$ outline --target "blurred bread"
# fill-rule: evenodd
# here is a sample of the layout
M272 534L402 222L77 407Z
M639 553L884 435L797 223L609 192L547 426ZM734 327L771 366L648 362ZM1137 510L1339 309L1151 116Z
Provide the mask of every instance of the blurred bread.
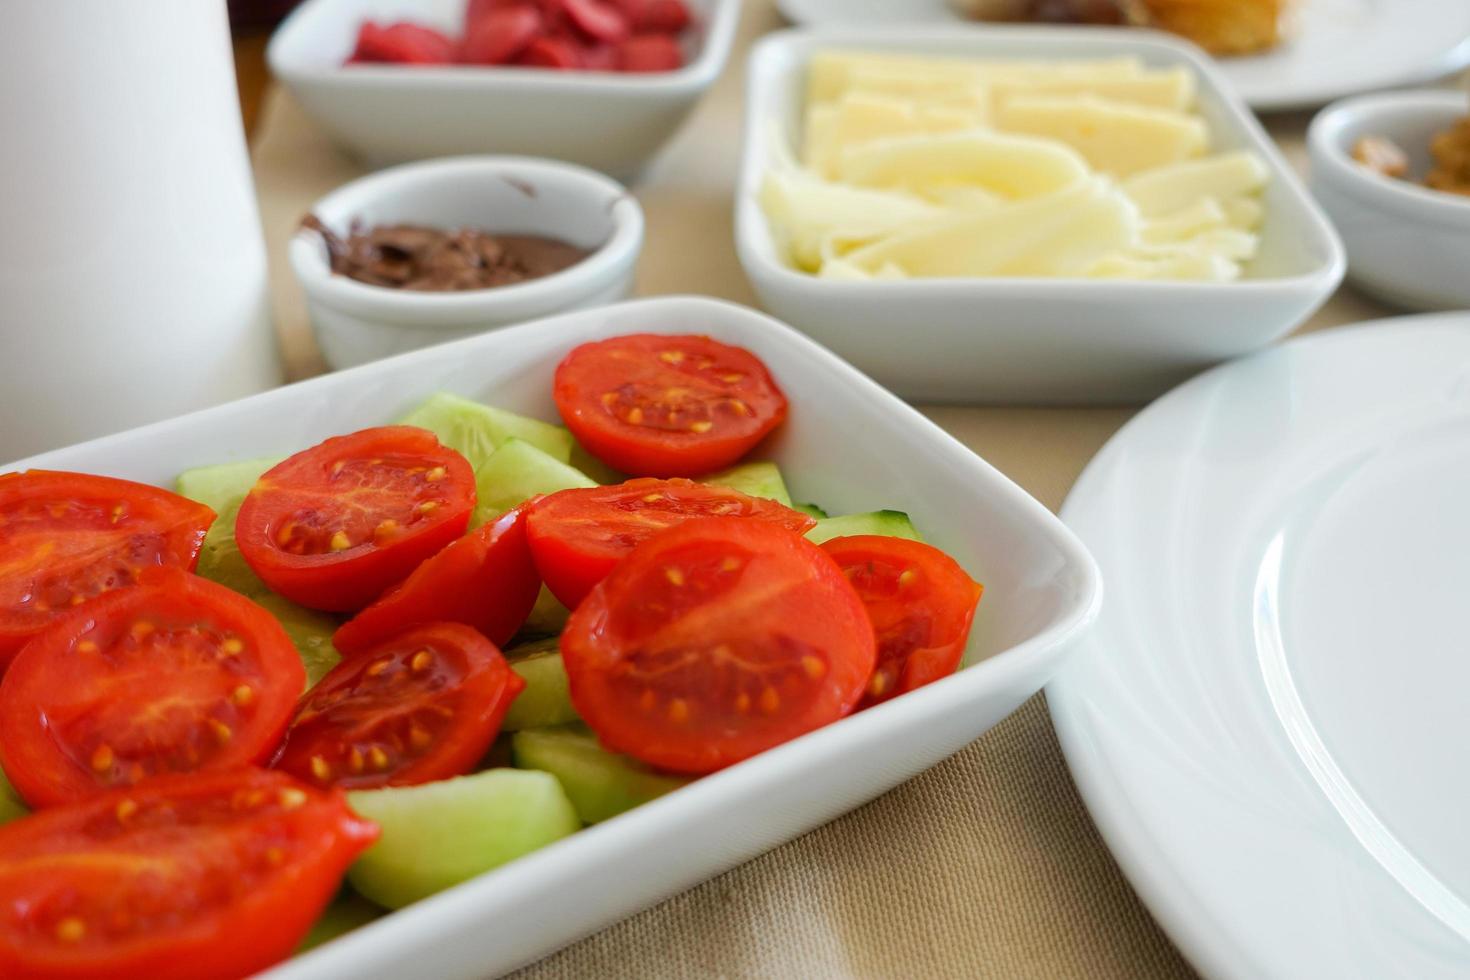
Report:
M1212 53L1219 55L1236 55L1254 53L1275 47L1282 39L1283 19L1289 0L1140 0L1148 13L1152 26L1186 37Z

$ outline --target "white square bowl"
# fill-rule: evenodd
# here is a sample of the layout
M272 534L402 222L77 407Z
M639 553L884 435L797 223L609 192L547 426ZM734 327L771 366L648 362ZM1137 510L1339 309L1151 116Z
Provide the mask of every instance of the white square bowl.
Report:
M336 141L374 167L428 157L488 153L549 157L592 167L624 180L633 176L656 154L719 75L727 61L737 26L741 0L686 0L696 21L686 35L686 66L673 72L634 74L472 66L345 65L363 20L410 20L458 35L466 0L308 0L279 27L267 48L270 69Z
M555 363L576 343L630 332L701 333L750 349L766 363L791 401L790 419L758 452L779 462L795 495L841 512L890 507L906 510L928 540L951 553L987 587L960 673L792 741L385 918L276 968L275 980L363 977L481 978L513 968L742 862L859 805L950 755L984 732L1044 685L1098 611L1101 586L1094 562L1072 533L1039 503L932 423L829 352L778 322L742 307L700 298L660 298L571 313L368 364L183 417L22 461L0 470L36 467L89 471L165 485L188 467L288 452L333 435L392 420L433 391L450 390L545 419L556 418L549 385Z
M1125 29L953 25L940 28L839 28L785 31L768 37L755 48L749 64L744 156L736 203L736 247L746 273L766 309L822 342L899 394L920 400L978 403L1132 403L1149 399L1209 364L1257 350L1290 333L1324 302L1341 281L1346 263L1338 236L1281 154L1208 57L1190 43L1155 32ZM1226 284L1065 279L986 278L851 282L819 279L782 262L757 197L777 137L799 146L806 66L814 51L837 48L997 59L1092 59L1134 55L1151 67L1187 66L1199 79L1198 108L1209 125L1215 151L1249 148L1264 158L1270 171L1260 251L1241 281Z

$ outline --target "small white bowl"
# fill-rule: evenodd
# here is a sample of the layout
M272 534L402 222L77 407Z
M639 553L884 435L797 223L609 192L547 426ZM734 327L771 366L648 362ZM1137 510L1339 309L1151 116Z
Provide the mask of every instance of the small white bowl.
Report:
M416 159L471 153L505 153L543 156L582 164L628 180L649 162L719 75L728 59L738 21L740 0L687 0L696 21L685 41L687 65L672 72L637 74L468 66L345 65L363 20L409 20L458 35L466 0L307 0L278 29L268 46L269 67L336 141L374 166Z
M1422 90L1383 93L1344 100L1327 107L1313 119L1308 135L1312 191L1333 220L1347 247L1350 280L1362 289L1392 303L1415 310L1470 309L1470 197L1433 190L1413 182L1381 176L1352 160L1352 147L1363 136L1385 136L1399 145L1411 159L1411 171L1420 181L1430 168L1430 138L1470 112L1470 101L1462 91Z
M635 263L642 247L644 220L639 204L619 183L591 170L561 162L515 157L462 157L403 165L350 182L318 201L311 210L327 227L344 236L354 220L366 227L403 222L447 229L465 227L507 234L535 234L562 240L592 252L577 264L548 276L513 285L459 292L425 292L370 285L332 272L323 236L304 228L290 241L289 260L304 291L316 339L329 366L339 369L555 313L597 306L625 298L632 290Z
M749 64L745 154L736 204L736 245L746 273L766 309L831 348L900 395L922 400L979 403L1135 403L1155 396L1207 365L1260 349L1291 332L1320 306L1340 283L1345 263L1338 238L1291 168L1208 56L1190 43L1151 31L1092 28L957 26L937 28L832 28L780 32L759 43ZM1092 59L1134 55L1152 67L1187 66L1199 79L1198 105L1219 151L1248 148L1264 159L1270 172L1259 253L1240 281L1229 283L1103 281L1087 279L982 278L852 282L823 279L795 270L781 260L757 197L777 133L790 141L800 130L806 65L813 52L832 47L999 59Z

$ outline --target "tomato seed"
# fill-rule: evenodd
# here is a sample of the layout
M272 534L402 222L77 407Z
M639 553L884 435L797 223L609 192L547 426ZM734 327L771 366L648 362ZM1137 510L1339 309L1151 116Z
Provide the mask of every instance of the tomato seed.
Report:
M136 813L138 809L138 804L131 799L125 799L120 801L115 809L115 814L119 823L124 823Z
M231 636L225 639L222 644L222 649L227 655L234 656L244 652L244 643L240 638Z
M744 714L749 712L751 704L751 699L747 693L742 692L735 698L735 708L739 713Z
M411 669L416 672L421 672L427 670L433 663L433 654L426 648L415 653L411 659L410 664Z
M253 689L247 685L240 685L232 692L232 700L238 706L247 706L253 701L254 695Z
M801 664L804 671L809 678L813 680L818 679L824 675L826 671L826 665L821 659L813 655L809 654L801 657Z
M643 423L643 413L640 407L634 407L628 412L626 420L629 424L637 425Z
M682 571L676 567L670 566L665 568L664 574L667 580L674 586L682 586L685 582L685 577Z
M360 749L354 746L349 754L348 767L349 772L354 775L362 773L365 764L363 755Z
M87 654L98 652L99 647L96 642L89 640L82 640L76 644L75 650L80 653Z
M90 762L93 770L100 773L108 771L113 767L115 760L115 753L109 745L103 743L94 750Z
M312 757L310 765L313 776L320 781L325 783L330 781L332 774L331 768L324 758L318 755Z
M676 364L680 363L684 360L685 356L682 352L676 351L664 351L659 354L660 359L667 363Z
M385 771L389 767L390 761L388 755L381 746L376 745L371 747L368 753L368 760L375 771Z
M215 736L217 741L222 745L228 743L232 738L234 733L230 727L217 719L213 718L209 718L208 723Z
M307 797L305 792L294 787L286 787L280 791L278 799L281 806L289 810L298 808L306 803Z
M689 719L690 711L688 703L684 699L676 698L669 703L668 714L669 720L677 724L681 724L685 722Z
M80 941L84 936L86 932L85 924L81 919L74 916L70 916L60 920L57 924L55 931L57 939L63 942L73 943Z
M765 714L773 714L780 708L780 699L779 695L774 688L768 686L763 689L760 698L759 707Z

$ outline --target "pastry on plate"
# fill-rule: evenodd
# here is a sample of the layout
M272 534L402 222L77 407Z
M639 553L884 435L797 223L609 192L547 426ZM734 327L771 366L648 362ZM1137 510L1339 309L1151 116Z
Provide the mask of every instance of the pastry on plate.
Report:
M1154 27L1186 37L1216 55L1248 54L1269 49L1281 42L1285 9L1292 0L951 0L966 15L980 20L1040 23L1063 23Z

